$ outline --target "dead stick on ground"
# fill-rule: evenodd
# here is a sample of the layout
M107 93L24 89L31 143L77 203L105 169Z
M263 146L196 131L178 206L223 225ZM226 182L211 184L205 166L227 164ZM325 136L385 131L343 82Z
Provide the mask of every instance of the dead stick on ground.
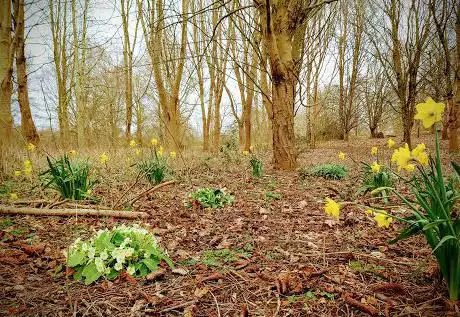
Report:
M116 209L120 204L120 202L125 195L138 183L140 179L143 174L142 172L139 172L136 178L134 183L123 193L113 205L113 209Z
M141 218L146 218L150 216L147 213L141 212L132 212L112 210L104 210L82 209L56 209L34 208L17 208L4 206L0 206L0 214L32 215L43 216L89 216L103 217L105 216L109 217L124 218L132 219Z
M171 311L188 306L193 305L197 303L197 300L193 300L191 301L185 302L178 305L173 306L165 309L160 312L161 313L163 313ZM153 310L147 309L144 311L149 312L156 312L156 310Z
M142 197L155 191L161 188L162 187L170 185L175 183L175 181L174 180L166 182L162 183L161 183L142 192L130 201L130 204L131 206L138 200Z
M360 301L356 300L353 298L348 294L345 294L344 293L343 298L346 303L351 305L361 310L362 311L374 316L378 315L379 311L374 307L373 306L362 303Z

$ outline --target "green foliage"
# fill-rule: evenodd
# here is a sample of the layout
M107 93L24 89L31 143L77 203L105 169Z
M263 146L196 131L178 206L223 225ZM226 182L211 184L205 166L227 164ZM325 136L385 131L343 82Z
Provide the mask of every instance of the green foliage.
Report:
M252 255L253 245L249 244L244 247L245 248L233 250L229 249L209 250L205 251L202 256L202 263L211 266L220 266L226 263L234 262L241 258L250 258Z
M225 193L223 189L207 188L201 188L196 191L189 194L188 199L185 203L186 207L190 207L198 205L204 208L221 208L228 204L231 204L235 198L233 196Z
M445 180L442 171L438 135L437 130L435 130L436 140L436 156L434 160L430 159L429 168L418 167L420 177L413 177L409 184L415 199L409 199L393 189L392 190L409 208L413 215L403 219L408 225L400 234L397 238L391 241L393 243L417 234L423 234L431 248L437 260L442 274L448 285L450 299L455 300L459 300L460 280L460 214L457 202L460 196L458 191L453 184L451 180Z
M0 197L5 196L3 197L7 197L11 191L13 187L13 182L9 181L6 181L0 184Z
M150 184L155 185L160 184L164 180L166 176L169 171L169 167L168 167L166 158L159 156L155 155L153 158L141 161L135 165L138 169Z
M265 198L270 201L279 200L282 198L282 195L278 193L270 191L266 191L268 192L265 192Z
M376 173L373 172L371 166L368 164L363 162L363 172L362 185L358 191L364 195L367 193L373 191L376 189L384 187L394 187L394 179L391 174L389 170L383 167L381 168L380 172ZM381 195L387 202L387 190L381 190L373 195Z
M250 163L252 170L252 175L259 178L262 177L263 171L263 164L257 157L253 156L251 156Z
M311 170L310 174L317 177L322 177L326 179L330 179L337 180L345 178L348 175L348 171L346 167L342 165L338 164L322 164L314 166Z
M73 161L66 155L58 160L51 160L48 156L47 159L49 169L40 175L44 180L45 183L44 188L51 188L59 192L62 198L76 200L82 200L87 199L90 195L92 187L96 184L96 181L90 177L90 166L88 162L78 161Z
M110 230L100 230L97 234L87 241L82 241L78 239L70 246L66 254L67 262L67 266L74 269L74 278L77 280L83 280L87 286L102 277L112 280L116 278L122 271L126 270L129 275L136 277L142 277L158 269L159 264L164 261L172 268L174 265L157 243L155 237L146 230L136 225L129 227L122 225Z
M362 263L359 261L350 261L349 264L350 269L353 271L361 273L377 273L385 269L385 267L381 266L373 265L375 264Z
M11 218L5 218L1 220L0 221L0 230L2 230L14 225L14 223Z

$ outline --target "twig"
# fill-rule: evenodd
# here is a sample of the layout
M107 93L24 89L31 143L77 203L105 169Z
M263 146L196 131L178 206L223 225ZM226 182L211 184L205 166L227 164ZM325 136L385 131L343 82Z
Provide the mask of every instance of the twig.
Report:
M175 310L179 308L182 308L197 303L197 300L194 300L186 302L170 307L165 309L159 312L162 313L163 313ZM146 309L145 312L156 312L156 310L152 309Z
M374 307L370 305L364 304L357 300L356 300L346 293L342 296L345 302L361 310L362 311L374 316L378 315L379 311Z
M143 173L141 172L139 172L134 183L123 193L113 205L113 209L116 209L120 204L120 202L133 187L139 182L141 175L143 175Z
M32 215L43 216L73 216L77 215L82 216L91 216L102 217L106 216L110 217L123 218L133 219L138 218L146 218L150 216L147 213L141 212L132 212L113 210L105 210L83 209L57 209L35 208L23 207L25 208L17 208L4 206L0 206L0 214Z
M52 203L45 208L47 208L51 209L58 206L62 205L68 202L69 200L67 199L65 199L61 201L57 201Z
M144 196L153 192L165 186L167 186L175 183L175 181L174 180L166 182L162 183L161 183L146 190L142 192L134 198L131 200L129 204L132 206L135 202Z
M216 298L214 294L210 291L209 292L212 296L216 305L217 312L217 316L220 317L221 317L219 306Z

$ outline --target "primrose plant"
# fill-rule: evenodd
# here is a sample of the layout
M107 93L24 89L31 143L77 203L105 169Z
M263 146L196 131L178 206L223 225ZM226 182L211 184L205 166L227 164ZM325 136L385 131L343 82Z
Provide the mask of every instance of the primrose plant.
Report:
M204 208L221 208L228 204L231 204L235 198L233 196L226 193L223 189L209 188L201 188L189 194L188 198L184 202L185 206L190 208L194 206L200 206Z
M392 221L396 220L406 224L406 228L391 243L405 239L418 234L423 234L437 261L442 275L447 284L450 300L459 301L460 281L460 210L458 203L460 196L458 189L453 182L453 178L444 177L440 156L440 145L437 128L435 125L435 156L431 157L427 154L425 144L420 144L411 151L408 144L395 150L391 158L392 162L396 163L398 172L404 171L410 175L410 180L406 183L412 193L410 197L401 193L393 187L381 187L373 190L373 194L384 190L395 195L408 207L410 215L406 217L397 216L389 212L367 207L366 214L373 217L378 227L387 228L391 225ZM446 106L442 103L437 103L429 97L425 103L416 104L417 113L415 118L421 121L424 128L428 129L442 120L442 115ZM327 197L325 212L338 220L340 216L340 205ZM459 176L460 169L457 164L451 163Z
M171 267L175 266L166 254L160 247L154 236L145 229L137 225L129 226L121 225L111 230L101 230L94 236L88 240L84 241L77 239L68 249L66 253L67 262L67 266L73 269L73 275L76 280L83 280L86 285L90 284L103 277L113 281L121 272L125 271L130 275L134 277L143 277L156 270L163 260Z

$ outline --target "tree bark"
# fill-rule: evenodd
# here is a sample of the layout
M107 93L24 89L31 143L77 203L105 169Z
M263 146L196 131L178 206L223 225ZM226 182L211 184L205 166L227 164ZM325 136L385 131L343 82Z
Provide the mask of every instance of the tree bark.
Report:
M2 148L9 145L11 141L13 126L13 120L11 111L12 81L13 68L14 50L14 41L11 34L12 29L11 0L0 0L0 153Z
M17 0L15 3L17 15L16 18L16 28L15 32L17 33L16 54L16 67L18 86L18 99L21 115L21 126L25 137L27 141L38 146L39 140L39 136L35 125L32 118L29 101L27 83L26 61L25 54L24 25L25 20L24 15L24 0Z
M455 78L456 82L455 103L450 109L449 118L449 128L450 132L449 145L449 152L458 152L460 149L459 140L460 118L460 1L457 6L456 15L456 22L455 26L456 34L456 45L457 61Z

